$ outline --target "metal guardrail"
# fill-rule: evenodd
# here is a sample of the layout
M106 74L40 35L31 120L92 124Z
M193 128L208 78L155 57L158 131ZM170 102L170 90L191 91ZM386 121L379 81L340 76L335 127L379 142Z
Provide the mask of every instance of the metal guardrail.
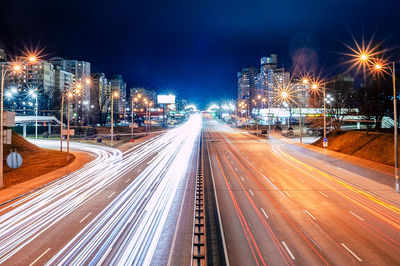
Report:
M206 265L206 230L205 225L204 192L204 185L203 162L203 157L201 135L200 137L198 167L196 179L195 205L194 208L193 238L192 255L192 265Z

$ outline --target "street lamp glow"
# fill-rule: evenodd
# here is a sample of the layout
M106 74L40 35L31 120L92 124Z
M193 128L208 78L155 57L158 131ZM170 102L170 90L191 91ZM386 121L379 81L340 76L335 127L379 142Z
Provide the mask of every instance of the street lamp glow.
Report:
M13 70L17 72L21 70L22 68L20 64L14 64L13 66Z
M368 60L368 55L366 54L361 54L360 56L360 60L365 62L366 61Z
M318 85L316 84L312 84L311 88L314 90L318 89Z
M89 84L90 86L91 82L90 78L87 78L85 82L88 86Z
M286 99L288 97L288 93L285 91L281 93L281 97L284 99Z
M119 93L120 92L116 91L114 92L113 93L113 97L115 98L119 97Z
M309 82L309 80L305 78L302 80L303 85L304 84L308 84Z
M375 64L374 68L377 70L378 70L382 69L382 65L380 64Z
M37 57L33 55L30 55L28 58L29 62L32 63L36 62L37 61Z

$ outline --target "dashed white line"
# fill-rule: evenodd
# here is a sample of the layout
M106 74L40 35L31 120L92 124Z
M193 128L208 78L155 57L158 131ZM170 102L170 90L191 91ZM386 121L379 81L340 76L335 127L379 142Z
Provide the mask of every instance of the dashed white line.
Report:
M141 172L142 169L140 169L136 172Z
M45 251L37 258L30 264L28 265L31 266L33 265L38 261L47 253L52 249L50 248L49 248Z
M263 169L259 168L260 171L263 172Z
M250 192L253 197L254 195L251 189L249 189L249 193Z
M309 211L305 210L305 211L313 220L317 220L316 219Z
M111 198L115 193L116 192L112 192L108 197L109 198Z
M363 260L360 258L351 250L343 243L340 244L351 254L359 261L361 262Z
M295 261L295 257L294 256L284 241L282 241L282 243L289 254L293 261L294 259Z
M231 161L231 164L233 164L233 161Z
M299 180L304 183L305 181L302 179L298 177Z
M284 169L285 172L289 173L289 170L288 169Z
M283 192L288 196L291 197L291 195L286 191Z
M349 211L351 214L363 221L365 220L359 216L351 211Z
M229 154L227 157L228 158L230 158Z
M243 182L245 182L244 178L242 177L240 177Z
M81 219L79 223L81 223L93 213L91 212L89 213L85 216L85 217Z
M235 166L235 170L238 171L238 170Z
M261 208L261 210L264 216L268 219L269 217L266 212L265 212L263 208Z
M130 178L129 178L124 182L127 183L130 181Z
M318 191L318 192L327 198L328 198L328 196L322 192L320 191Z

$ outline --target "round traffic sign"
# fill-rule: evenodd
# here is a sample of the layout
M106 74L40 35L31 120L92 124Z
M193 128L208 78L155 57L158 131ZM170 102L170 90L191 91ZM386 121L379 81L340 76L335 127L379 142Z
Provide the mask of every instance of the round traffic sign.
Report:
M20 167L22 164L22 160L23 162L22 156L17 152L11 152L7 157L7 165L11 168L15 169Z

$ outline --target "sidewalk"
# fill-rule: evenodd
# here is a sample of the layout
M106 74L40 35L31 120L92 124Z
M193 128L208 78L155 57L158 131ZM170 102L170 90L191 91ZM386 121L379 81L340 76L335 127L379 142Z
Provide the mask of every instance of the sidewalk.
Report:
M47 184L53 181L77 170L81 168L88 163L95 159L93 156L88 153L83 152L79 151L72 151L73 155L75 156L75 160L73 162L66 166L24 182L7 188L0 191L0 204L3 204L8 201L31 191Z

